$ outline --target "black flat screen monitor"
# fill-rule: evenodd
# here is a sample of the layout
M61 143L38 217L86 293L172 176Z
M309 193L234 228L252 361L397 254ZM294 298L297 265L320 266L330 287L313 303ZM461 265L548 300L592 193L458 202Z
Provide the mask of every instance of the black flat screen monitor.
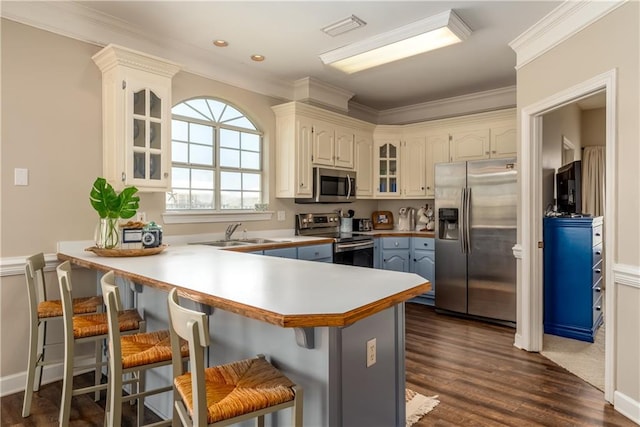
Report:
M559 213L581 213L581 189L582 185L581 172L581 161L579 160L567 164L558 169L556 175L557 209Z

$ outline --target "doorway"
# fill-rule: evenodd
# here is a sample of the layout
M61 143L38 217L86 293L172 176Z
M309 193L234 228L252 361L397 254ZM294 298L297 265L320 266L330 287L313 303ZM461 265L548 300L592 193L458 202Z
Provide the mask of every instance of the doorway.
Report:
M604 157L594 155L604 152L606 139L606 95L603 90L590 96L571 103L542 115L543 125L542 154L543 176L543 197L546 216L557 216L566 205L566 199L562 202L561 191L557 187L554 192L556 172L575 161L581 161L578 192L573 195L576 199L575 213L592 217L605 216L599 202L596 210L593 202L602 200L603 185L590 185L604 182ZM541 354L604 392L605 352L605 324L600 326L598 313L605 317L604 305L595 298L605 295L604 279L599 279L595 285L598 292L592 291L585 281L587 273L592 278L591 271L585 271L587 265L582 263L579 271L570 272L569 276L557 283L562 289L566 285L578 292L578 306L572 308L556 299L545 299L543 309L546 323ZM572 246L571 250L565 251L566 257L552 262L547 256L542 269L558 272L567 271L567 267L581 257L573 251L581 247ZM589 322L593 312L593 320L599 326L593 337L593 342L586 341L591 338L588 329L573 329L568 325L577 326L573 321ZM561 248L552 249L553 244L544 240L544 252ZM550 283L543 282L543 292L548 295ZM560 318L571 323L560 326L556 322ZM591 299L592 294L594 307L587 305L586 297ZM571 279L580 277L580 281L571 286ZM566 242L562 246L567 247L576 243ZM602 271L602 265L598 263L597 267L591 267ZM584 248L588 253L592 253L592 248ZM592 219L585 219L590 225Z
M615 284L612 279L613 251L615 244L615 234L606 230L614 230L615 206L615 181L613 177L616 160L615 156L616 148L615 128L616 116L616 70L611 70L556 94L521 110L520 166L522 178L520 184L521 230L521 243L517 249L521 252L519 257L522 261L520 267L518 300L520 329L519 327L515 345L526 350L538 352L542 350L543 336L543 297L542 214L544 210L542 184L543 180L542 153L543 130L542 125L543 115L591 96L598 92L604 91L606 100L606 170L605 209L606 213L604 227L607 238L604 248L605 256L605 278L608 288L605 311L607 330L605 341L605 400L613 402L615 351L613 339L615 332Z

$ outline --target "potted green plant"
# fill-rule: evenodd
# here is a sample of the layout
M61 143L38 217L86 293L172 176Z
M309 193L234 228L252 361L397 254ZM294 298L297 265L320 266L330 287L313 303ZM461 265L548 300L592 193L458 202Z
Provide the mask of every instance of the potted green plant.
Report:
M139 190L134 186L126 187L118 194L105 178L98 177L93 184L90 194L90 202L93 208L97 211L100 218L100 223L96 231L96 246L100 248L111 249L117 247L119 243L119 236L118 223L119 219L127 219L133 217L139 207L139 197L135 195Z

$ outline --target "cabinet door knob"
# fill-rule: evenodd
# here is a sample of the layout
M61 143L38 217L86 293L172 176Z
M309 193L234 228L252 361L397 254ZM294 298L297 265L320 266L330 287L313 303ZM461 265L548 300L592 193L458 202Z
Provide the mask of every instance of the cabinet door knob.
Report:
M597 287L593 290L596 290L594 291L598 293L601 292L601 287Z
M596 255L599 255L597 256L601 255L601 251L596 251L596 253L595 251Z
M595 307L596 311L601 311L601 306L597 306Z
M424 243L424 246L427 247L429 246L428 243Z
M300 185L300 187L303 187L304 183L301 182Z
M602 235L599 233L595 233L595 236L599 237Z
M394 244L396 247L399 246L399 242L394 242Z
M600 274L601 273L601 269L596 269L595 272L596 274Z

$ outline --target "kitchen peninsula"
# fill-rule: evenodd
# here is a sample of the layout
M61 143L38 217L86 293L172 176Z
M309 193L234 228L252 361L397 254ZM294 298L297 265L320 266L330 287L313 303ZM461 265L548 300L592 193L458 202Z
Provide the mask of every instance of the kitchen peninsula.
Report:
M418 275L316 262L286 259L222 250L202 245L171 246L161 254L142 257L118 258L100 257L77 246L60 244L58 259L101 272L114 270L119 277L136 284L135 304L148 320L149 330L167 328L166 293L173 287L179 288L179 295L211 309L209 364L218 364L262 353L304 390L304 426L404 425L405 409L404 395L405 379L404 352L404 301L428 291L431 285ZM149 406L164 416L169 416L171 405L170 396L149 400ZM367 346L375 338L375 364L367 356ZM166 382L172 373L168 369L164 378L146 378L151 388L155 382Z

